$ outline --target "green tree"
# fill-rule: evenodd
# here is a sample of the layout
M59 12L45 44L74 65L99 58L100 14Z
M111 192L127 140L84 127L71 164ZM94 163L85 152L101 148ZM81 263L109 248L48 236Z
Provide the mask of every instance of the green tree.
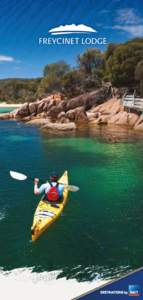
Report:
M103 69L104 67L104 57L102 52L98 49L94 49L90 48L92 49L87 49L83 54L78 56L78 62L79 68L83 73L92 75L91 74L96 72L96 70Z
M106 52L105 53L105 60L107 60L111 58L112 58L114 52L116 48L116 45L112 43L108 45L107 48Z
M62 88L61 79L54 75L56 74L51 74L46 77L45 77L42 79L37 91L37 96L41 98L42 96L46 96L47 94L52 93L61 92Z
M60 78L68 72L69 72L70 68L70 66L63 61L57 61L59 62L49 64L44 67L44 69L43 73L44 77L53 76L58 77L56 78Z
M108 75L111 80L112 84L118 87L122 86L133 87L134 87L136 83L134 73L135 75L135 70L136 66L143 56L143 39L137 39L130 41L123 44L116 45L116 47L112 47L111 49L107 48L107 53L105 53L106 63L106 71ZM111 50L113 51L108 51Z
M0 80L0 99L9 103L16 103L31 102L36 100L36 95L37 89L41 80L42 79L39 78L35 79L8 79Z
M83 88L82 84L84 77L83 79L83 74L78 70L72 70L65 75L64 75L62 80L63 92L67 97L71 97L76 96L82 93L83 92Z
M59 62L52 63L45 66L44 69L43 73L44 75L43 79L41 81L40 85L38 86L37 93L37 97L41 98L45 96L50 93L61 92L62 92L63 89L62 84L63 75L64 77L70 70L70 66L63 61L57 61Z
M112 59L114 52L116 48L116 45L111 43L111 44L108 45L104 55L105 61L105 69L103 75L103 80L107 81L111 81L111 77L112 63Z
M143 60L142 60L139 62L138 63L135 70L135 79L138 80L139 80L140 84L140 94L143 99Z

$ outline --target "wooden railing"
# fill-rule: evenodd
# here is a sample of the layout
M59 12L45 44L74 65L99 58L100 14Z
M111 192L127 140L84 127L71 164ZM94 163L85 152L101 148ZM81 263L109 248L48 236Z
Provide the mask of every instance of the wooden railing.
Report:
M123 95L122 102L123 106L128 108L132 108L139 111L143 111L143 98L137 97L136 97L133 95L125 95L124 97Z

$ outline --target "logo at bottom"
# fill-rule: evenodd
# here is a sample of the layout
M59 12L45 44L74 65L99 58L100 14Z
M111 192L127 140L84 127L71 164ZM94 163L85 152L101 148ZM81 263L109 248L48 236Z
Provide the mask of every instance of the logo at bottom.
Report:
M129 285L128 288L128 295L131 296L141 296L141 287L138 285Z

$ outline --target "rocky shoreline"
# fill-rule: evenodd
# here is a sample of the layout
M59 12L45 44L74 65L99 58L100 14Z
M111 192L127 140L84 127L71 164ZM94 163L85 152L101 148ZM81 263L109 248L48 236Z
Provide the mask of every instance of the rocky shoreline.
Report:
M143 116L137 112L129 112L125 110L121 102L121 99L118 93L113 93L113 89L108 85L92 92L81 95L68 100L63 99L59 94L51 95L41 100L38 100L32 103L26 103L12 112L0 114L0 119L3 120L7 119L20 120L26 122L26 124L36 125L40 126L41 130L48 133L56 133L60 135L60 133L69 133L74 132L79 129L87 127L91 129L104 127L105 128L112 128L116 127L123 128L130 129L136 132L143 132Z

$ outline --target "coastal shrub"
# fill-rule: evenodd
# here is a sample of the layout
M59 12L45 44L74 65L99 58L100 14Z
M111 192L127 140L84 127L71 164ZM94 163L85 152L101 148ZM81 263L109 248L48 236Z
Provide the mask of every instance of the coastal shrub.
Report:
M55 76L53 77L60 78L70 71L70 66L66 63L63 61L59 61L54 63L48 64L44 67L43 73L44 77Z
M123 44L115 45L109 45L105 54L106 66L106 75L108 74L109 77L113 85L119 87L125 86L130 87L135 87L137 83L136 81L135 74L135 69L138 63L142 60L143 56L143 39L134 39Z
M140 85L140 94L143 99L143 60L139 61L139 62L136 67L135 72L135 78L139 81Z
M40 84L41 78L37 78L39 79L6 79L0 80L0 98L2 101L6 101L8 103L18 103L31 102L36 100L36 98L37 86Z
M9 103L15 102L13 103L33 102L38 98L42 99L51 93L58 92L62 93L67 99L96 89L104 85L104 81L111 82L113 86L121 88L136 88L140 87L140 92L143 97L143 38L137 38L121 44L109 44L105 52L103 52L99 49L94 48L90 49L86 49L84 53L78 55L76 67L72 68L67 63L62 60L48 64L44 68L42 78L30 79L6 79L0 80L0 99Z
M87 49L84 53L78 56L78 64L80 71L84 73L85 74L91 75L92 74L99 70L103 69L104 67L104 56L102 52L98 49L94 49L90 48L92 49Z

